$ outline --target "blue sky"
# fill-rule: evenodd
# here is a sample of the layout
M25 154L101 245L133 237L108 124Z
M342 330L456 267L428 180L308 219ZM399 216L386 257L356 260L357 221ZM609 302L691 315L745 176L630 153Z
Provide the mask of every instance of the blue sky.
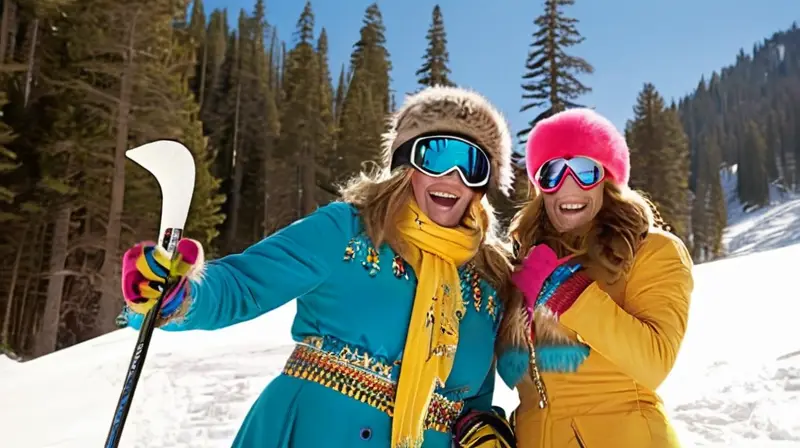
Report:
M578 0L567 13L581 21L578 26L586 41L572 51L592 63L596 72L582 79L594 90L582 99L583 103L594 107L621 128L632 115L632 106L644 82L652 82L667 99L678 98L690 92L702 77L732 62L741 47L749 52L754 44L800 20L797 0L770 0L762 3L754 0ZM543 1L503 0L386 0L378 1L387 29L387 43L393 65L392 78L398 101L417 87L414 73L420 66L426 43L424 38L430 23L433 6L438 3L442 9L449 42L450 60L454 81L483 93L501 109L516 133L536 112L521 113L521 78L534 26L532 21L541 12ZM348 62L353 43L357 40L364 11L371 0L318 0L312 3L316 18L317 34L324 25L329 35L331 64L335 82L342 64ZM278 28L279 36L291 47L296 22L305 0L267 0L268 21ZM215 7L227 7L234 21L241 7L251 12L254 0L205 0L206 13Z

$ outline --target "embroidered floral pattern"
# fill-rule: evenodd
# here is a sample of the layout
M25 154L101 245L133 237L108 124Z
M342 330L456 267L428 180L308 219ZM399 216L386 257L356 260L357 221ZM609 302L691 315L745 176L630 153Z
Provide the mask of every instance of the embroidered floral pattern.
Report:
M370 276L376 276L380 271L380 257L378 251L371 245L366 243L360 238L356 237L351 239L345 249L343 261L350 262L361 256L363 254L364 258L361 262L361 264Z
M482 305L482 289L480 283L480 277L476 270L472 264L468 264L462 271L462 292L466 295L470 295L473 303L474 309L479 312L480 312Z
M353 260L355 257L357 248L360 248L360 241L354 240L356 239L351 239L345 249L343 260L348 262Z
M496 319L497 307L495 300L494 295L489 295L486 306L487 312L493 319Z
M407 271L405 261L399 255L395 255L392 262L392 271L395 277L400 278L407 280L410 278Z
M367 256L365 261L362 261L362 265L368 272L370 276L375 276L380 270L379 261L380 263L379 254L373 247L369 246L367 250Z

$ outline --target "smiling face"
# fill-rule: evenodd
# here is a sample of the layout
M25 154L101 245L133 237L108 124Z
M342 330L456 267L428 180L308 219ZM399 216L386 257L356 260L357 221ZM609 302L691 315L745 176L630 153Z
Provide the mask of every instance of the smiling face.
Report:
M448 175L438 178L429 176L417 170L412 170L411 183L416 201L421 211L437 224L444 227L455 227L460 224L467 209L477 193L463 183L458 173L454 171Z
M575 230L591 222L602 208L603 200L604 184L600 183L589 190L581 189L571 175L567 175L559 189L551 193L543 193L543 200L548 218L558 232L565 233Z

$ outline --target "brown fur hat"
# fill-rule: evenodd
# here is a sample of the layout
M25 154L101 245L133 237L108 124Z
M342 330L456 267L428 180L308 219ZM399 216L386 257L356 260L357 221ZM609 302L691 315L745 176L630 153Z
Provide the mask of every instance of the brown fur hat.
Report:
M471 137L486 151L491 163L491 176L490 187L509 197L512 188L514 176L511 164L512 142L507 122L497 109L485 98L478 93L461 88L436 86L427 88L406 98L404 103L391 119L390 128L383 136L383 162L386 167L390 166L393 153L401 144L421 134L438 131L459 133Z

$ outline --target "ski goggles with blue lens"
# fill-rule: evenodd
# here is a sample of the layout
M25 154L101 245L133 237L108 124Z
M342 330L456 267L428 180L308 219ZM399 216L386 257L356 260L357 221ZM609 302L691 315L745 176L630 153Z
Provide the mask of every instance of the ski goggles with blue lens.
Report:
M550 160L544 163L538 171L534 179L535 182L542 192L547 193L551 193L560 189L567 175L571 175L580 188L584 190L589 190L593 188L605 179L605 170L601 164L589 158L580 156L571 158L558 158Z
M400 145L394 154L391 169L407 164L431 177L443 177L456 170L465 185L472 188L483 187L488 183L490 176L490 161L488 155L481 147L465 138L454 135L436 134L419 136Z

